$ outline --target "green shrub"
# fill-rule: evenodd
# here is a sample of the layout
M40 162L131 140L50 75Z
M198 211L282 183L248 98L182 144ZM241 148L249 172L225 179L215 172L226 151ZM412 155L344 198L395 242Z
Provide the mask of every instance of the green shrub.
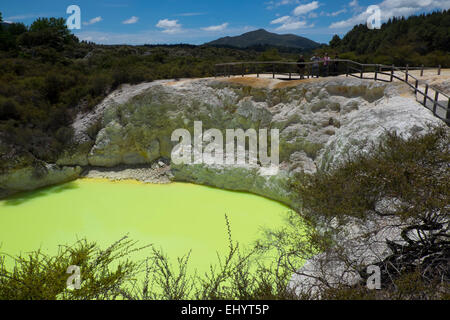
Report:
M0 95L0 120L15 119L17 119L19 115L17 103L12 99L10 98L2 98Z
M112 83L112 79L107 75L100 74L102 75L96 75L90 79L90 83L89 94L94 97L97 96L102 96L106 94L109 90L110 87Z
M74 133L73 128L71 127L61 127L56 131L55 136L58 141L63 144L70 144L72 140Z
M387 133L379 143L372 146L369 152L355 155L335 169L328 171L319 171L313 175L301 174L291 180L291 189L302 198L303 214L316 221L333 221L333 227L337 230L344 228L349 220L366 224L375 223L388 218L396 218L402 241L385 241L392 253L376 263L383 272L382 278L384 297L398 299L426 299L435 297L435 293L431 294L428 285L434 291L448 289L450 278L447 262L449 258L448 227L449 222L450 174L448 167L450 160L450 135L447 127L431 127L427 133L413 135L407 139L398 135L395 131ZM395 199L388 212L380 210L378 206L379 202ZM368 231L365 236L369 239L371 235Z

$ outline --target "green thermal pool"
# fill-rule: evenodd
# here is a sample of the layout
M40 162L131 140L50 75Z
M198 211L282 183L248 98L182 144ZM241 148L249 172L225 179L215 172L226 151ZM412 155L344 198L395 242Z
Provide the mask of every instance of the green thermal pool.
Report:
M217 263L217 253L227 253L228 239L225 221L225 213L230 219L233 240L238 241L243 245L249 245L260 236L262 228L275 228L282 225L289 208L277 202L251 194L224 190L184 183L174 183L166 185L158 185L144 184L131 181L115 182L100 180L84 179L23 194L0 202L0 252L16 255L41 248L46 253L55 254L59 244L73 244L78 240L84 238L91 242L96 241L103 250L127 234L140 245L152 244L163 249L171 259L182 256L192 249L190 266L200 271L206 271L211 263ZM138 259L144 258L149 251L142 251L132 257Z

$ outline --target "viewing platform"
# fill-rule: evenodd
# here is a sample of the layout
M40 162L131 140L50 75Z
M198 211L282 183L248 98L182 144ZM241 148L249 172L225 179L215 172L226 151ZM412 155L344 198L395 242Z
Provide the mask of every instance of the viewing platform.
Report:
M309 81L320 78L335 77L352 77L376 81L389 82L402 82L406 84L413 90L417 100L434 114L438 118L450 125L450 91L448 83L450 79L450 69L442 69L441 66L435 67L400 67L377 64L363 64L351 60L339 59L332 59L327 61L297 62L282 62L278 61L262 62L238 62L215 64L215 77L233 78L238 77L249 77L265 79L274 79L282 81Z

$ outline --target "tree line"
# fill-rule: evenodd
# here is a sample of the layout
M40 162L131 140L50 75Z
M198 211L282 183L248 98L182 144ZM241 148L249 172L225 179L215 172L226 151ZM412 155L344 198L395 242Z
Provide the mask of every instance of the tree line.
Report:
M449 53L450 43L450 10L444 10L431 13L412 16L407 18L403 17L398 17L390 18L387 22L382 24L380 29L369 30L366 25L361 24L357 25L345 35L342 39L336 34L330 42L328 48L339 53L342 57L357 60L364 63L378 63L382 64L404 66L408 64L412 66L419 66L423 64L426 66L436 66L441 65L445 67L450 67L450 57Z
M39 18L29 26L19 23L0 23L0 138L6 151L0 154L0 171L20 159L24 166L37 159L53 163L63 150L72 144L73 133L70 125L77 113L88 111L96 105L109 93L125 82L133 84L161 79L188 78L214 76L214 63L250 60L256 60L259 54L255 51L187 45L152 45L134 46L120 45L116 46L98 45L91 42L81 41L67 29L64 18Z

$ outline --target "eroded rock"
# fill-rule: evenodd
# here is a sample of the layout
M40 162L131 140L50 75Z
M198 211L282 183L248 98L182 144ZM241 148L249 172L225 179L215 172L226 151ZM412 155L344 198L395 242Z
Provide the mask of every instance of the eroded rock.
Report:
M316 169L329 169L339 164L347 156L365 150L387 130L393 130L406 135L414 131L425 131L428 123L441 123L431 113L409 97L400 96L395 94L406 89L398 84L389 84L344 77L332 77L312 82L304 82L280 89L270 83L268 88L248 87L225 80L204 79L177 81L158 81L131 86L127 85L113 92L91 112L79 115L74 123L76 145L63 153L56 163L61 166L91 166L112 168L123 165L134 165L149 166L163 158L170 161L172 149L177 142L171 141L172 131L183 128L193 133L194 121L202 121L203 130L214 128L218 129L225 135L225 129L280 129L280 167L276 176L268 178L261 175L261 168L237 167L217 167L205 164L195 165L173 166L174 179L205 184L228 189L254 192L292 205L292 199L287 188L288 178L298 172L314 173ZM13 187L13 172L9 172L1 178L10 182L1 188ZM47 184L44 179L41 183L29 183L30 189ZM61 176L60 183L72 175ZM47 183L57 183L59 179L53 178Z

